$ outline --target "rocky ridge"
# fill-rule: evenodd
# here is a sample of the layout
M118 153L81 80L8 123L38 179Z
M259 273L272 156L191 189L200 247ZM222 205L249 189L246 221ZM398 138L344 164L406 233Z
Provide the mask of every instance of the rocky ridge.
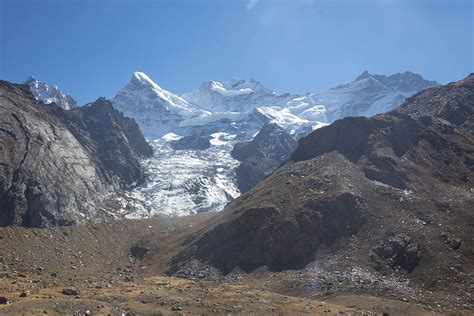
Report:
M44 226L72 224L86 220L114 217L114 209L107 206L105 200L114 194L117 189L132 185L144 176L138 159L151 155L151 150L135 122L125 117L113 108L108 101L101 99L87 106L66 111L58 107L38 104L27 85L18 85L0 81L1 122L0 137L1 141L0 162L0 225Z
M231 154L236 159L242 162L236 170L237 182L239 190L244 193L257 184L261 180L289 158L297 146L297 142L293 138L286 130L273 123L269 123L264 125L260 132L250 141L236 143L233 148Z
M77 102L71 95L64 93L55 85L52 86L46 83L37 80L34 76L29 76L25 82L29 86L32 93L37 100L42 103L47 104L54 104L59 107L66 110L79 106Z

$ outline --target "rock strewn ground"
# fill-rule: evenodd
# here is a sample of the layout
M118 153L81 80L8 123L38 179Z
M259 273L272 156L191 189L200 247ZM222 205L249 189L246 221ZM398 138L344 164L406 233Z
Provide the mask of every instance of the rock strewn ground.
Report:
M167 276L155 269L157 264L163 264L162 270L167 266L166 260L169 256L167 247L175 248L174 238L210 219L208 214L177 219L128 221L52 228L24 228L18 227L0 228L0 298L4 298L9 303L0 305L0 314L46 314L95 315L122 314L129 315L229 314L234 315L249 314L262 315L275 314L292 315L296 314L319 315L380 315L385 312L391 315L428 315L445 314L449 311L458 315L469 315L471 306L455 306L447 300L441 300L435 295L412 288L407 280L379 276L355 267L350 270L345 269L335 260L324 263L317 261L301 270L292 270L276 273L260 268L249 274L239 271L224 275L211 266L197 262L191 263L175 276ZM158 241L163 252L157 257L146 253L143 259L133 258L130 249L142 239Z

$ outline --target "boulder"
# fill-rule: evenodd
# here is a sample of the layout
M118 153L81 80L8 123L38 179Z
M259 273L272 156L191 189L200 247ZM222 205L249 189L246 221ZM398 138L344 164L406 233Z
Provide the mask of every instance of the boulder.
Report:
M75 296L79 295L79 292L76 290L68 288L66 288L62 290L62 294L69 296Z
M413 242L411 238L407 235L402 233L394 233L393 235L389 236L372 249L373 253L370 257L373 262L375 262L375 266L378 271L381 267L381 262L377 259L383 259L387 265L394 269L401 268L411 273L418 265L422 257L421 248L419 244Z
M131 251L132 256L140 260L143 260L146 254L149 252L150 248L146 245L142 243L138 243L136 244L130 248L130 253Z

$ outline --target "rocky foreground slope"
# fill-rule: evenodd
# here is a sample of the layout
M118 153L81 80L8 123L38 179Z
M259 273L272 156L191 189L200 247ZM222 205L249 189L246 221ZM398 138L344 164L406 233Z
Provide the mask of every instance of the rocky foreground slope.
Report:
M113 217L113 208L108 207L104 202L119 188L132 185L142 178L143 174L139 161L140 157L151 155L151 149L144 139L136 123L112 108L109 101L102 99L86 106L66 111L56 106L43 105L35 100L27 85L18 85L0 81L0 226L14 225L33 226L66 225L89 219Z
M142 238L157 238L162 249L175 247L169 241L169 237L178 235L208 219L211 213L192 216L141 220L122 220L47 229L42 228L0 227L0 314L8 315L204 315L214 314L219 315L375 315L438 315L433 308L441 313L447 310L445 305L438 307L434 304L421 305L413 301L403 302L394 297L384 299L361 293L337 295L312 291L312 278L305 275L261 272L249 274L238 273L224 276L209 268L196 270L194 276L186 279L166 276L152 271L146 264L148 257L146 244L135 244ZM307 280L308 291L295 292L295 285L302 280ZM289 285L284 289L279 286L285 281ZM328 284L321 278L318 283Z
M474 238L472 234L474 223L474 136L474 74L465 79L442 87L428 89L410 98L395 111L369 118L345 118L318 130L303 138L289 161L247 193L235 200L208 222L194 229L183 244L184 249L172 260L170 274L185 270L190 260L197 259L211 264L226 273L239 269L249 272L263 266L275 271L303 268L315 260L320 269L343 274L361 270L369 289L378 276L405 278L414 289L443 293L443 299L472 304Z

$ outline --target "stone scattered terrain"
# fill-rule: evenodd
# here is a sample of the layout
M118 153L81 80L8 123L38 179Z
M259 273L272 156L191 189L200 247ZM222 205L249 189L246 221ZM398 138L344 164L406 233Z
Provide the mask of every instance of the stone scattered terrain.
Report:
M357 269L347 272L340 270L329 272L315 263L301 270L274 272L261 268L249 274L239 271L224 275L213 267L202 263L193 262L177 276L170 276L158 271L167 267L166 258L175 253L174 248L180 248L175 242L177 237L209 220L212 214L201 214L187 217L138 220L121 220L64 227L44 228L0 227L0 314L57 315L194 315L199 314L264 315L273 314L296 315L383 315L441 315L453 310L452 306L438 300L435 295L419 292L410 288L406 281L371 274ZM161 252L157 261L153 243L145 244L142 240L159 240ZM470 310L463 307L451 315L468 315ZM146 251L144 255L134 256L137 245ZM378 284L370 290L370 282ZM148 265L151 259L155 265ZM379 292L385 292L385 298Z
M101 98L92 104L67 111L53 105L49 106L37 102L26 85L18 85L0 81L0 226L14 225L29 226L67 225L90 219L110 218L114 215L104 201L119 189L132 185L144 177L140 161L141 157L151 155L151 149L134 121L125 117L113 108L109 102Z

